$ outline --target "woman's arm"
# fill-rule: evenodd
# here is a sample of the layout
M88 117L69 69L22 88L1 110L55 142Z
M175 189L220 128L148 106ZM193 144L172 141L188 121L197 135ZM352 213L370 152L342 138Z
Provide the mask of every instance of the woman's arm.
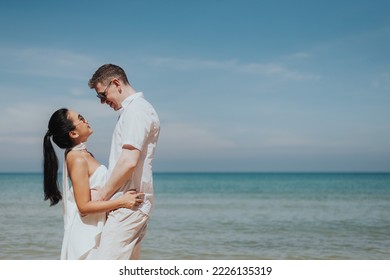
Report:
M132 208L142 202L142 200L137 198L138 193L134 192L128 192L123 196L117 199L108 201L91 201L91 194L89 183L88 168L88 164L86 160L81 156L67 156L67 162L68 172L72 183L75 200L79 211L81 215L85 215L94 213L105 212L124 207L125 208Z

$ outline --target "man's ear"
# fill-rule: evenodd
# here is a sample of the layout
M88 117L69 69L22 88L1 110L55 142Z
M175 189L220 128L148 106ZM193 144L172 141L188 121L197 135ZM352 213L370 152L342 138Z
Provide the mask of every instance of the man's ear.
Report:
M121 81L119 79L115 78L112 80L112 84L113 84L118 87L119 86L121 86Z
M120 80L118 79L114 79L113 78L112 83L117 89L118 87L118 91L121 95L122 91L122 87L121 89L122 84Z

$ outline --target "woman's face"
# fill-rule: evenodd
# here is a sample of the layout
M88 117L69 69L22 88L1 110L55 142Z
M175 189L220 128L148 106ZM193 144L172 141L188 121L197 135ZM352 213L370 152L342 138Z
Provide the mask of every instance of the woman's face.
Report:
M88 138L93 132L93 131L89 125L88 121L80 114L74 111L70 110L68 112L68 119L72 122L75 127L73 136L75 136L75 140L77 140L80 142L86 142Z

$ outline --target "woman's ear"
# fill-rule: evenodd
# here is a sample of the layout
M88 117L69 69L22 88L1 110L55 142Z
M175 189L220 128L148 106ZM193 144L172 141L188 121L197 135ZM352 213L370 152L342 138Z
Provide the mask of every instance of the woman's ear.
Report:
M76 139L80 136L79 135L76 131L72 130L74 131L70 131L69 134L70 138L72 139Z

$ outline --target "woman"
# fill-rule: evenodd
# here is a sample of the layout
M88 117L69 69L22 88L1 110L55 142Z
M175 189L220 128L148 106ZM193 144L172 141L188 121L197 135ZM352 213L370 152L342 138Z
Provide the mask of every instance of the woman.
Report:
M106 218L106 212L119 208L134 208L144 201L134 192L128 192L123 196L117 199L108 201L91 201L91 188L104 186L106 180L107 168L99 163L87 150L85 143L93 131L86 120L81 115L74 111L63 108L53 113L49 121L48 130L43 140L44 163L44 188L45 200L50 200L51 206L57 204L63 197L64 215L64 236L61 254L61 259L86 259L91 251L99 246L100 234ZM50 138L56 145L65 151L65 156L63 172L62 193L59 191L57 179L58 173L58 160ZM72 183L70 189L68 177Z

